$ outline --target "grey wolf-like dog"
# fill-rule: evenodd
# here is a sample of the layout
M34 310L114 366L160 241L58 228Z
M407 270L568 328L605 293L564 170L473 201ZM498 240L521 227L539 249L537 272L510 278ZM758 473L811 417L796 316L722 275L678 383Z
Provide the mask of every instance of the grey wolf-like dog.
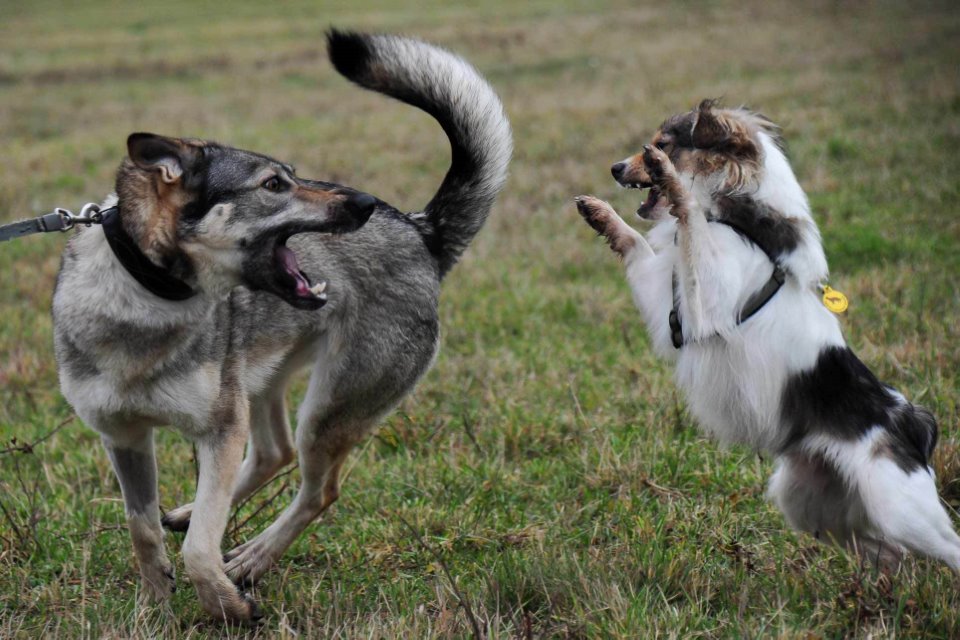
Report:
M254 581L281 556L294 539L339 496L338 474L349 451L406 395L431 364L438 348L438 287L485 220L504 182L512 145L509 125L496 94L468 63L448 52L412 39L332 31L327 38L330 57L338 71L357 84L421 108L437 119L450 139L453 163L435 196L420 213L406 214L367 194L338 184L301 179L290 165L262 155L200 140L133 134L117 176L116 194L105 203L118 207L115 225L82 229L66 246L54 298L55 346L63 394L86 424L99 432L120 483L132 541L146 593L162 601L174 590L175 578L164 546L162 525L188 530L183 545L184 566L206 612L223 620L248 621L260 616L255 602L237 586ZM295 501L262 534L223 556L220 546L230 507L256 490L295 457L284 394L292 373L311 368L308 390L297 414L296 447L302 479ZM152 430L171 424L196 444L200 475L194 502L167 513L161 523Z
M906 549L934 557L960 571L960 541L938 497L930 461L938 431L932 415L879 381L846 345L837 318L821 302L818 286L827 278L827 260L806 198L784 154L778 130L768 119L745 109L726 109L706 100L694 110L666 119L642 153L612 165L612 174L621 186L650 190L637 213L655 223L645 238L625 223L607 203L588 196L576 199L581 215L623 259L628 282L657 352L675 363L676 380L701 428L725 443L742 443L777 456L768 492L792 526L827 541L855 548L871 561L886 566L897 565Z

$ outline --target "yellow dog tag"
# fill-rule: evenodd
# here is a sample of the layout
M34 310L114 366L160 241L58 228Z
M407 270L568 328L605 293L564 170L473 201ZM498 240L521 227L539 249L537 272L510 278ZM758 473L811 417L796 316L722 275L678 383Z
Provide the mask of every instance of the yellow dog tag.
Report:
M847 297L841 292L834 290L830 286L824 285L823 290L822 302L827 309L834 313L842 313L847 310L849 303Z

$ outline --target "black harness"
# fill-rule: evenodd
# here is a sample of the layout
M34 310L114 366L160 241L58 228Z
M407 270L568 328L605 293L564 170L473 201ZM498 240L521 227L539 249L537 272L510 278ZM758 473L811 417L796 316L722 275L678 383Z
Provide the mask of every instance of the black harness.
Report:
M743 238L762 250L773 265L773 272L764 285L750 296L738 313L736 324L738 326L759 312L774 296L785 282L786 271L778 258L743 227L730 221L716 218L708 218L708 222L714 222L728 226L736 232ZM685 343L682 330L682 319L679 306L680 301L678 289L679 287L677 270L675 267L672 274L672 289L673 305L668 318L672 344L677 349L683 348Z

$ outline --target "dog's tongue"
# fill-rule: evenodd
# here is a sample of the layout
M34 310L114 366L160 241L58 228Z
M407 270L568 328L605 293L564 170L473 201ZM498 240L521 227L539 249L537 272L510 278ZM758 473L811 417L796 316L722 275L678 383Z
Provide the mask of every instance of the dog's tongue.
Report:
M300 269L294 252L285 245L279 245L276 249L276 256L285 272L289 274L296 282L295 289L297 295L305 297L313 297L310 282Z

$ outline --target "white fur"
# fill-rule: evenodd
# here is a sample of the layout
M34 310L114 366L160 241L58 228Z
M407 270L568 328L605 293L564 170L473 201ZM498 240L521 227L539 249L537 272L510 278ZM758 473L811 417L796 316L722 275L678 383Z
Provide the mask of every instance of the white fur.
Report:
M773 266L766 255L725 225L707 223L705 214L726 176L679 176L691 203L686 224L681 225L671 216L661 217L643 240L640 236L623 257L634 301L645 319L656 352L676 362L676 379L701 427L721 442L745 444L760 451L780 452L786 436L780 403L789 376L811 369L824 348L845 345L837 318L822 305L815 286L827 276L827 265L819 234L805 196L781 150L762 130L756 134L763 153L759 182L745 187L743 192L793 219L801 233L798 247L781 258L788 274L784 286L757 314L738 326L736 316L748 298L769 279ZM960 541L938 500L931 469L922 468L908 474L877 449L886 433L878 427L856 441L807 436L800 450L780 458L768 492L794 527L896 558L906 548L939 558L960 570ZM686 344L679 351L672 346L667 318L673 305L673 272L679 274L678 296Z
M488 84L469 63L454 53L435 47L425 47L417 41L385 35L369 36L368 40L387 78L403 78L406 85L416 85L418 94L438 96L438 102L456 105L449 112L455 120L455 126L464 131L474 131L478 134L465 139L481 170L472 186L471 197L480 199L495 196L502 189L507 177L507 170L512 151L512 139L509 124L498 96L490 90ZM417 69L416 75L411 75L411 69Z

